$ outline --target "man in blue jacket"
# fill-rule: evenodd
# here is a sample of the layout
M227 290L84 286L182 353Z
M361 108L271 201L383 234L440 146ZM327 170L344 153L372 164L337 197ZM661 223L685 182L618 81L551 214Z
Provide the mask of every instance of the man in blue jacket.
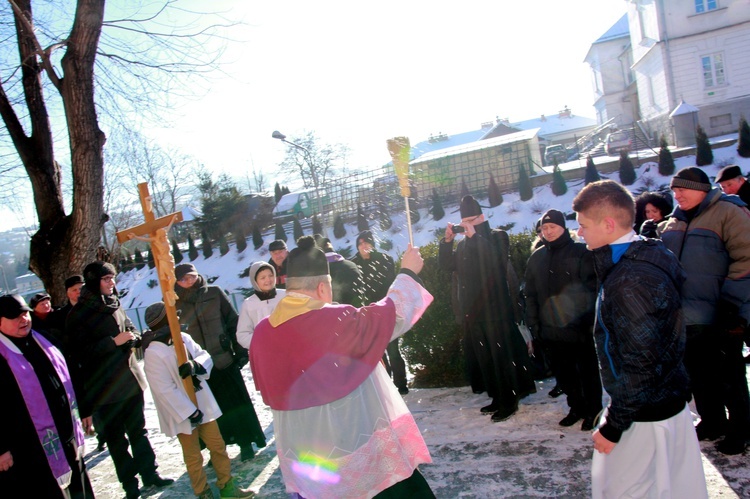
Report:
M680 292L685 277L678 261L661 241L641 238L633 230L635 212L633 196L619 183L608 180L590 183L580 191L573 201L579 224L579 232L594 255L594 263L599 283L594 333L603 386L612 399L592 436L595 450L592 466L592 497L708 497L698 442L687 403L690 398L687 372L683 364L686 339Z

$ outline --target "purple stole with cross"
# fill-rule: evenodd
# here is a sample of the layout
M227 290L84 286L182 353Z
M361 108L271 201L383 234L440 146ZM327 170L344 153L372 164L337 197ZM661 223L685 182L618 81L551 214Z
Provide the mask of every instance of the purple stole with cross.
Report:
M72 471L67 460L51 413L40 383L33 367L17 347L4 335L0 334L0 354L7 362L15 378L44 451L51 471L61 488L67 487L71 482ZM84 437L72 383L66 363L60 351L41 335L31 330L32 337L41 347L64 387L69 405L77 447L77 458L81 457L84 447Z

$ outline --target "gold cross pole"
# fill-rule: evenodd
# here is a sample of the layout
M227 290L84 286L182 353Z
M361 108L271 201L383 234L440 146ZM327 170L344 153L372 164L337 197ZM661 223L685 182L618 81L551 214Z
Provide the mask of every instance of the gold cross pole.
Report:
M395 171L399 182L401 193L405 200L407 226L410 244L413 246L413 240L410 211L409 203L410 189L408 179L408 174L410 154L410 145L409 138L404 136L387 139L387 146L392 159Z
M180 366L188 360L186 349L182 340L179 322L175 305L177 298L174 288L176 280L174 269L175 264L168 240L167 234L172 225L183 220L181 212L176 212L155 220L152 203L147 183L138 184L139 195L146 223L120 231L116 234L118 241L122 243L134 238L150 242L158 278L161 288L171 334L177 358L177 365ZM192 380L188 377L183 380L185 391L193 402L197 406Z

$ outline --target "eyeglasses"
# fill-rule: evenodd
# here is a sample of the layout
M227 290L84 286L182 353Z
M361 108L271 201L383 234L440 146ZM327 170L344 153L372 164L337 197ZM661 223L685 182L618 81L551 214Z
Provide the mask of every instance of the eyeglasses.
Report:
M115 278L114 276L109 275L101 278L101 281L108 283L114 282Z
M185 283L189 282L193 282L197 280L197 276L194 274L187 274L177 281L179 282Z

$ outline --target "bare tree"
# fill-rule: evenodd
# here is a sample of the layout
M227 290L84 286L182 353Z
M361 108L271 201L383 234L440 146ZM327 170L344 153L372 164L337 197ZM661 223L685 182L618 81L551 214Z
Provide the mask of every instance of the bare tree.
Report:
M343 144L325 144L312 132L307 132L304 136L291 138L287 141L302 147L289 146L282 164L283 171L292 171L299 175L305 188L315 188L316 179L319 187L325 187L330 177L344 171L346 157L349 149Z
M104 172L103 149L106 138L100 126L100 118L124 122L133 116L146 117L163 110L170 97L183 89L195 90L195 85L185 85L184 79L212 69L219 53L206 49L208 40L222 26L218 24L209 25L196 14L197 21L163 31L163 26L174 26L174 20L159 22L174 6L176 0L164 0L156 10L149 10L154 3L134 1L112 4L117 19L104 21L105 0L78 0L74 2L46 2L27 0L11 0L0 4L0 35L4 41L0 46L0 112L7 134L20 159L30 182L40 227L30 240L30 268L41 278L56 302L64 297L64 280L70 273L78 272L95 257L103 224L107 220L104 209ZM55 148L64 149L64 143L68 148L72 194L69 211L64 203L63 169L56 159ZM31 4L39 8L41 16L34 17Z

